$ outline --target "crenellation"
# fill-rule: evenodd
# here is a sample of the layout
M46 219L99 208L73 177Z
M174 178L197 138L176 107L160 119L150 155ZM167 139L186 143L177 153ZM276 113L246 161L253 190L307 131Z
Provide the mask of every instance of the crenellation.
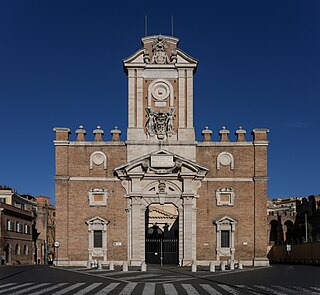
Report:
M103 137L104 133L104 132L99 125L98 125L96 129L93 132L93 133L95 137L94 136L94 141L103 141L102 135Z
M220 142L228 142L230 141L229 138L230 131L225 128L227 127L223 126L221 130L219 132L220 138Z
M81 125L80 124L79 129L78 128L75 132L77 135L76 141L85 141L86 130L83 129L85 128Z

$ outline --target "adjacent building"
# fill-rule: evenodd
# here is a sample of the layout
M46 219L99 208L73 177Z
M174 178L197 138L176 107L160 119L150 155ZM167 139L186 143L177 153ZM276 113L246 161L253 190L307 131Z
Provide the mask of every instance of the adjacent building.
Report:
M59 265L85 265L93 259L106 263L112 261L119 264L140 265L144 263L168 263L186 265L193 263L207 265L212 262L219 264L223 261L239 261L245 265L267 265L267 219L266 212L267 190L267 168L268 128L254 128L251 140L242 127L235 131L237 141L229 141L230 131L224 127L219 131L220 141L212 141L212 131L207 127L202 131L203 141L196 142L193 113L193 78L199 62L178 47L179 38L158 35L142 37L142 48L123 61L124 70L128 78L128 127L126 140L120 139L121 131L116 128L111 131L112 140L103 140L104 132L99 125L94 131L94 140L87 140L83 125L76 130L76 139L71 140L69 128L55 128L56 184L56 240L59 244ZM113 101L110 97L110 110Z
M31 264L34 262L33 251L33 223L35 219L34 211L36 210L36 203L33 197L26 195L20 195L12 188L5 186L0 186L0 220L1 224L0 229L0 248L1 264Z

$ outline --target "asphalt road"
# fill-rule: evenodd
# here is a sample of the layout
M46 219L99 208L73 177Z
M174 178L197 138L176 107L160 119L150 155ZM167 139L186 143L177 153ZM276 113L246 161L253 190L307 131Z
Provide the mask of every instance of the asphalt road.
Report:
M47 294L79 294L142 295L162 294L171 295L185 294L190 295L203 295L212 294L216 295L227 294L237 295L246 294L274 294L278 295L293 294L320 294L320 267L297 265L274 265L270 267L258 268L249 268L241 270L227 271L217 271L212 273L207 270L201 270L194 273L189 268L149 266L147 272L142 272L138 270L132 270L123 273L119 268L113 271L105 270L90 270L83 268L63 268L40 266L10 266L0 267L0 294L26 294L30 295Z

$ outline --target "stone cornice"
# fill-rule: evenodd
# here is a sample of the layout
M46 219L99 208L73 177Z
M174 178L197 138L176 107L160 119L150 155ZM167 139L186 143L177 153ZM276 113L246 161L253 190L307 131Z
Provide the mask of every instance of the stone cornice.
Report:
M217 147L221 146L223 147L246 146L252 146L255 144L252 142L197 142L197 146L202 147L213 146Z
M255 180L252 178L204 178L203 181L214 182L252 182Z

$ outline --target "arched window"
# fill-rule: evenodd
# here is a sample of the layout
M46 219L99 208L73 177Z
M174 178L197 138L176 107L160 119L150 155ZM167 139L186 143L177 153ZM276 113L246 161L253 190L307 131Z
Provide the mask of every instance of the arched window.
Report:
M18 244L16 244L15 249L15 253L16 255L20 255L20 245Z
M27 255L29 254L29 250L28 245L24 245L24 255L28 256Z

